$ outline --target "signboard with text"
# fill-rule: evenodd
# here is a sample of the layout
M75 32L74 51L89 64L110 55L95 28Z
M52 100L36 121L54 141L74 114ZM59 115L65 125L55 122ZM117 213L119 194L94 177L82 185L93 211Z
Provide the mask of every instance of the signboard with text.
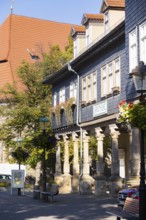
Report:
M97 117L102 115L107 114L107 100L106 100L99 102L93 106L93 117Z

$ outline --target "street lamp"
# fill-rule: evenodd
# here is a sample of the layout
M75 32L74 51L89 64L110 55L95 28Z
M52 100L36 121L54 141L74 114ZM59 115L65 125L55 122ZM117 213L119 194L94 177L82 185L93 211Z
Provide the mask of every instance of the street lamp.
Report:
M17 140L19 152L21 149L21 145L23 140L21 136L19 136ZM21 160L22 159L18 158L19 170L21 170ZM18 195L21 196L21 188L18 188Z
M45 157L46 153L46 147L44 143L43 148L43 174L42 178L43 186L43 190L45 193L46 189L46 161ZM48 118L44 117L41 117L40 120L40 126L42 130L44 137L46 134L46 129L49 121Z
M145 161L144 154L145 156L144 146L144 136L145 134L143 129L141 129L140 132L140 169L140 177L139 194L140 198L139 205L139 214L140 220L145 220L146 218L146 206L145 208L146 200L146 193L145 176ZM136 66L135 69L132 70L132 73L134 82L137 93L140 93L140 101L143 105L144 103L144 92L146 92L146 65L144 65L144 62L140 61L139 66Z

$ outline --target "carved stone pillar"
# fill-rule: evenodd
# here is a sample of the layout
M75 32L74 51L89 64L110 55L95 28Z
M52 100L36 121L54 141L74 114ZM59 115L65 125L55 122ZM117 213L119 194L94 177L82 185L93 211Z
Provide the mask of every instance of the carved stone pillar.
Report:
M55 172L54 179L57 184L59 187L62 186L63 179L62 175L61 166L61 156L60 151L61 153L61 148L59 144L60 137L59 139L58 135L55 136L57 140L56 149L56 157Z
M132 130L130 134L129 133L130 137L130 141L129 154L129 175L128 184L133 185L139 185L140 179L139 181L140 165L140 132L138 128L134 127L132 127Z
M117 126L114 124L110 125L109 125L111 137L112 139L112 145L111 154L112 162L111 169L110 186L110 191L112 194L116 194L122 187L122 179L119 175L119 164L118 147L118 143L119 133L120 135L119 131L116 130L118 129Z
M73 170L72 185L72 192L74 193L78 192L79 188L79 137L77 133L75 132L72 133L73 143L73 153L74 151L73 160Z
M93 179L89 174L89 145L88 147L89 143L89 139L88 132L85 130L83 130L83 173L82 178L80 184L80 193L83 194L91 194L92 192L92 185L94 184L94 180Z
M97 156L98 158L96 166L96 170L95 185L95 195L105 195L106 193L106 179L104 175L104 169L103 152L103 143L104 135L102 130L99 126L98 128L95 128L95 132L97 140Z
M63 135L64 145L64 163L63 168L64 172L63 179L63 183L61 188L61 190L62 188L61 193L70 193L71 191L71 178L70 171L69 156L69 137L65 134Z

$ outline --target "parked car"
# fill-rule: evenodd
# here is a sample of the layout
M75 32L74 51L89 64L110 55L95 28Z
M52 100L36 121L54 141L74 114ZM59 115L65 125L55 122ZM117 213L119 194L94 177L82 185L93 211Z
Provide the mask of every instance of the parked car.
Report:
M134 193L133 193L131 197L135 199L139 200L139 191L138 191Z
M123 189L118 192L118 196L117 200L118 202L118 206L124 206L124 203L127 197L132 197L133 194L138 192L138 188L126 188L128 189Z
M0 174L0 186L5 186L3 187L7 186L10 186L11 182L11 175L5 174Z

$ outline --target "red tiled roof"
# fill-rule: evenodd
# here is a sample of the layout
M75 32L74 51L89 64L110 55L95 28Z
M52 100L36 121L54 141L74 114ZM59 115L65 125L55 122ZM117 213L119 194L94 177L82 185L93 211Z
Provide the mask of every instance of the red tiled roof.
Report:
M85 32L85 28L86 27L82 26L75 25L71 27L77 32Z
M102 13L106 11L104 10L107 10L109 8L120 8L124 9L125 7L125 0L103 0L101 7L101 8L100 12Z
M106 0L106 2L108 6L117 7L125 7L125 0Z
M83 15L89 19L100 20L104 20L104 15L102 14L85 14Z
M80 25L73 25L71 29L71 33L70 33L72 37L78 33L85 33L85 27Z
M94 20L99 21L100 21L100 22L104 20L104 15L102 14L84 14L82 20L81 24L82 23L84 26L89 20L96 21Z
M68 24L57 22L39 19L22 16L19 16L11 14L8 17L0 27L0 87L4 86L5 82L10 83L18 80L16 74L16 70L24 59L30 62L34 62L31 57L28 51L29 51L39 56L41 51L46 52L48 51L50 46L59 45L62 50L64 49L68 42L69 34L70 36L70 31L72 24ZM2 62L6 60L9 62Z

